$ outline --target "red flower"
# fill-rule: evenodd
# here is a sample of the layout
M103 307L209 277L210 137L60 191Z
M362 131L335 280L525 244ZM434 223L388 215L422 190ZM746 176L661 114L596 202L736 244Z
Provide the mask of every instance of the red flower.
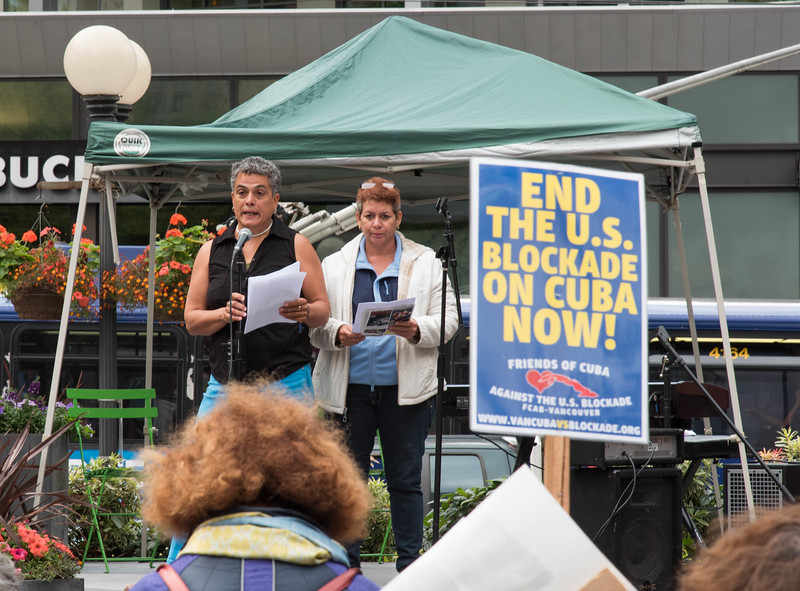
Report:
M36 242L38 238L37 239L36 233L31 230L28 230L22 235L21 240L28 243Z
M182 232L179 229L175 228L171 228L166 232L165 236L166 238L175 237L179 237L183 236Z
M178 213L173 213L168 224L173 225L183 225L187 224L187 219L182 215Z

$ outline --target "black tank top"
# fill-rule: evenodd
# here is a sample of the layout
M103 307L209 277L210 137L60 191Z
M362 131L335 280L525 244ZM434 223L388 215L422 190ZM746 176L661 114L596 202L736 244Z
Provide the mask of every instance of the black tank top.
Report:
M244 374L246 379L258 374L272 375L275 379L280 379L309 363L312 357L308 328L305 324L287 323L273 323L244 335L245 343L245 355ZM279 219L273 215L273 226L253 257L242 281L242 293L247 294L247 278L251 276L264 275L282 268L296 261L294 246L296 231L290 229ZM234 224L212 242L209 263L209 286L207 296L207 303L209 310L225 306L229 299L231 258L236 241ZM230 328L226 326L206 339L208 356L212 375L221 383L228 382L228 349L226 344L230 336ZM233 290L238 288L238 265L234 265Z

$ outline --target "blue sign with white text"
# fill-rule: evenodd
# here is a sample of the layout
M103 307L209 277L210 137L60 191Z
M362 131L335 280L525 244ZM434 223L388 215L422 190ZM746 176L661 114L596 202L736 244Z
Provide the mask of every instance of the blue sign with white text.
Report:
M470 245L471 251L470 373L470 426L473 431L525 436L553 434L585 439L645 442L648 436L647 377L646 266L644 224L644 184L643 175L548 163L475 159L471 163Z

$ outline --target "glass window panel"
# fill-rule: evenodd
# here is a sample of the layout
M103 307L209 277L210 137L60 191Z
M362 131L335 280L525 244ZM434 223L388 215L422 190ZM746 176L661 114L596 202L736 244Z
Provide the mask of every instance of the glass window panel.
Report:
M655 202L646 202L645 207L646 240L647 248L648 282L647 287L648 293L648 297L656 297L660 295L660 261L659 257L660 249L660 231L661 205Z
M697 115L702 138L706 144L783 143L798 143L798 80L796 74L776 74L772 75L738 75L707 83L671 96L666 99L669 106Z
M476 455L460 455L442 454L440 492L444 494L454 492L458 488L467 489L485 485L483 469L480 458ZM435 475L435 454L429 457L431 475ZM433 476L431 476L431 493L433 493L435 484Z
M405 0L397 1L387 1L375 0L371 1L367 0L341 0L338 7L343 8L349 8L353 9L358 8L405 8Z
M98 0L58 0L57 10L62 11L95 11L100 10Z
M29 2L26 0L6 0L5 5L5 11L10 12L26 12L30 10Z
M4 81L0 84L0 140L61 140L72 139L72 107L73 93L68 81Z
M118 224L117 228L119 244L130 246L146 246L149 241L149 225L150 209L148 205L119 204L116 209ZM195 202L188 206L181 207L178 211L187 218L188 226L199 225L204 219L208 221L208 227L211 231L215 231L218 224L223 224L231 214L231 206L230 199L224 203L209 203ZM176 209L164 207L158 210L156 230L163 237L169 228L169 220Z
M153 80L144 96L135 104L128 122L132 124L153 125L194 125L212 122L230 109L230 86L228 80L206 80L192 79L190 80Z
M719 263L723 293L726 298L796 299L800 294L800 257L797 250L800 240L798 192L765 193L710 193L711 214ZM680 214L693 297L715 297L699 193L688 193L680 197ZM677 245L674 232L669 233L669 296L682 297L683 293Z
M43 209L40 204L32 205L16 205L4 204L0 210L0 224L19 238L24 232L32 228L37 221L40 208L44 216L43 221L45 226L49 225L62 231L62 235L69 234L75 221L75 217L69 205L46 205Z
M238 85L239 105L247 101L259 93L278 79L275 78L263 79L247 79L239 80Z
M596 78L603 81L618 87L631 93L636 93L654 87L658 85L658 77L654 75L634 75L630 76L620 75L595 75Z
M288 8L293 9L297 8L297 4L296 0L169 0L169 8L177 10L187 9L210 8L248 9L251 8Z

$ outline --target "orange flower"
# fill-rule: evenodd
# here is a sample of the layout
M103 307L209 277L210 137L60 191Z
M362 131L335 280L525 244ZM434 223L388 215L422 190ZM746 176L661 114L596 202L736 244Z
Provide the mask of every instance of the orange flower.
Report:
M36 233L31 230L28 230L22 235L21 240L28 243L36 242L38 238L37 239Z
M166 238L175 237L179 237L183 236L182 232L179 229L175 228L171 228L166 232L165 236Z

